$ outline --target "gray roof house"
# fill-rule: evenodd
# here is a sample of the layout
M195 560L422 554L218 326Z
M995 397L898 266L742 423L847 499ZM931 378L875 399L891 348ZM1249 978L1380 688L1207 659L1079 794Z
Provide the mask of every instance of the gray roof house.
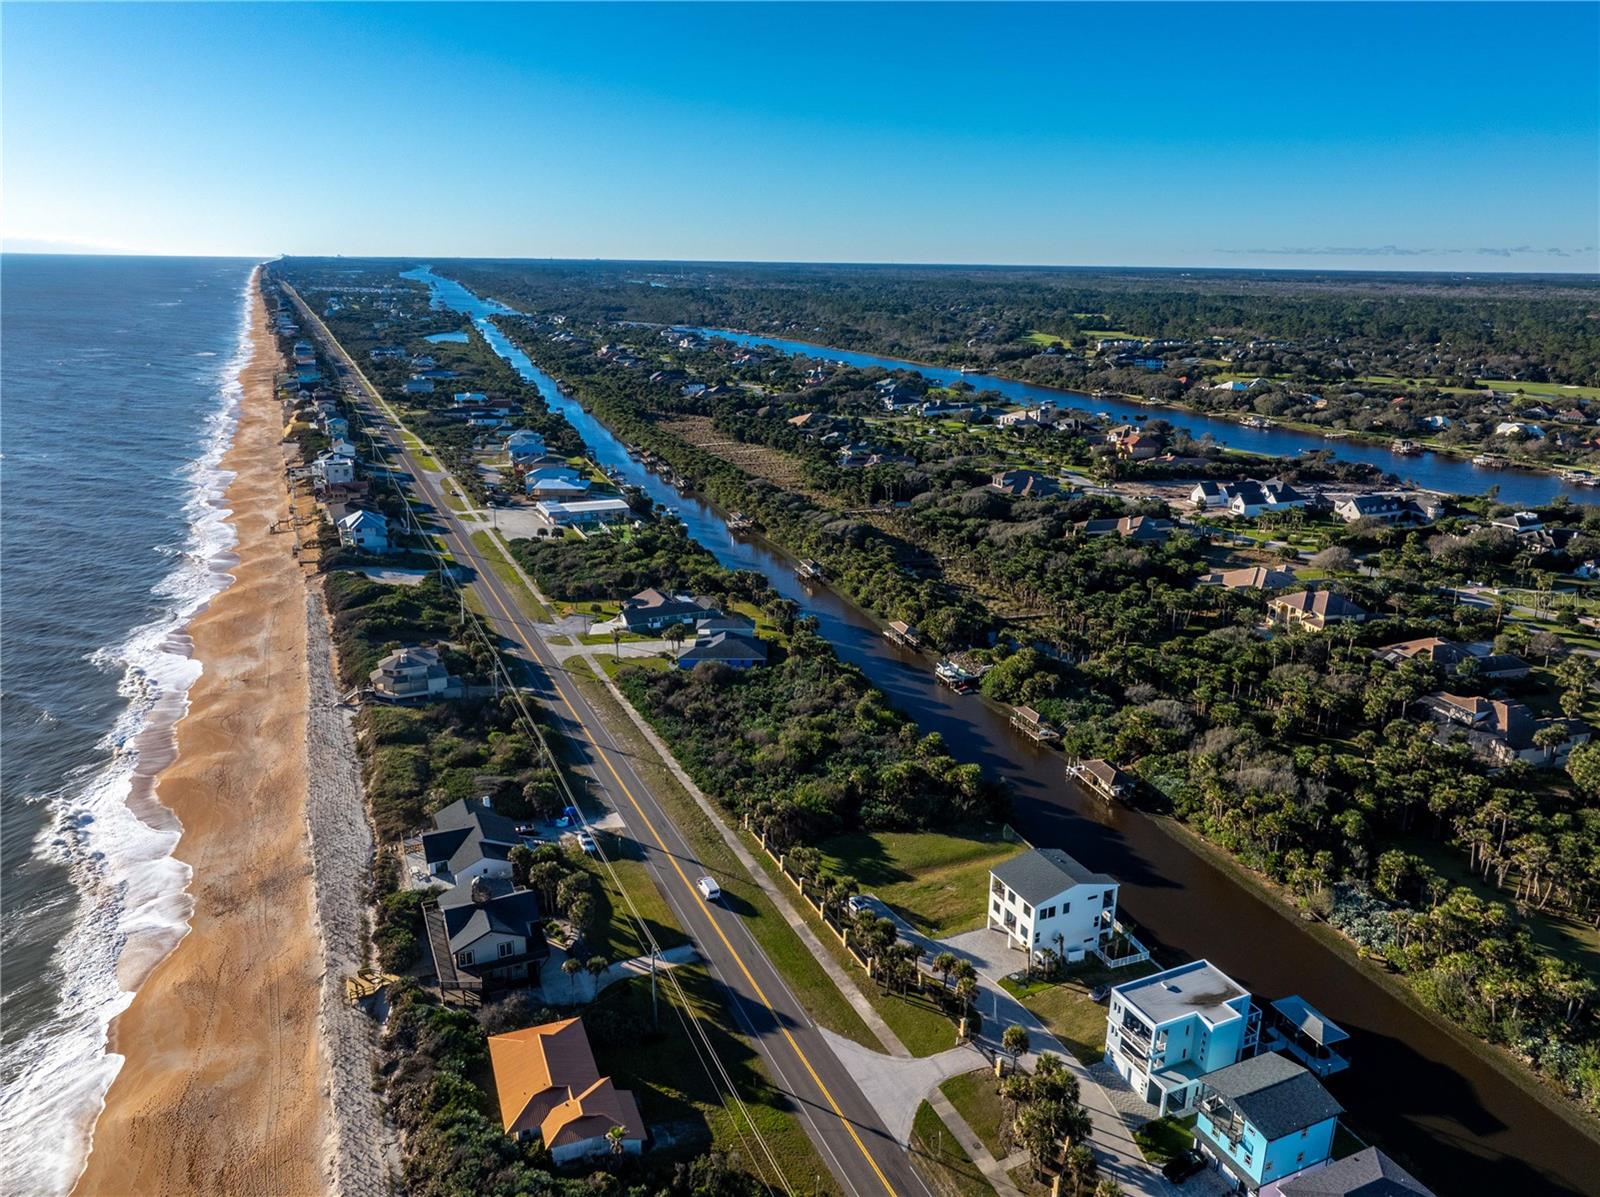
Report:
M442 997L465 991L477 992L522 983L550 953L542 925L542 913L536 892L517 888L510 877L478 876L459 882L433 905L424 906L424 921Z
M712 599L681 593L670 594L651 587L636 594L623 602L619 616L626 630L637 632L660 629L674 623L693 623L722 614Z
M459 683L454 682L437 649L424 647L409 647L399 649L382 658L368 676L372 689L379 696L396 701L444 696L459 692Z
M1312 1074L1284 1056L1268 1052L1204 1075L1195 1129L1196 1141L1202 1152L1254 1194L1265 1185L1325 1162L1331 1155L1333 1136L1342 1107Z
M422 836L423 856L430 874L454 885L478 876L510 878L509 850L521 842L514 821L496 813L486 798L460 800L435 812L432 819L435 828Z
M990 869L987 927L1004 932L1009 946L1038 957L1047 950L1063 961L1078 961L1090 952L1099 953L1116 928L1117 882L1108 875L1092 871L1058 848L1028 850Z
M676 668L685 670L690 669L703 662L715 662L737 670L741 670L764 666L767 662L767 647L765 642L755 636L735 631L720 631L698 637L693 644L678 656L675 663Z
M1433 1193L1377 1148L1367 1147L1351 1156L1300 1172L1277 1183L1272 1197L1434 1197Z

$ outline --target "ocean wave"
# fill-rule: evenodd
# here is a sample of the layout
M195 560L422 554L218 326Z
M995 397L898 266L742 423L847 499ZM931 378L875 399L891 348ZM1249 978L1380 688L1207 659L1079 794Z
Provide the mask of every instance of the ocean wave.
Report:
M107 1051L110 1023L133 1001L138 985L187 933L194 902L187 891L193 870L172 855L182 830L176 818L157 801L156 776L175 756L175 727L188 708L188 691L203 670L183 629L231 579L236 538L223 497L234 474L220 467L234 432L243 395L242 373L251 356L250 283L245 284L235 351L217 372L217 402L202 431L200 453L185 470L187 534L171 570L152 590L166 609L162 617L133 631L122 643L88 654L98 667L122 672L119 690L129 704L98 746L105 756L47 797L51 817L36 839L34 852L67 868L80 899L71 927L57 944L50 965L62 975L60 999L51 1020L1 1047L9 1082L0 1098L0 1192L61 1195L72 1188L87 1159L95 1123L123 1057Z

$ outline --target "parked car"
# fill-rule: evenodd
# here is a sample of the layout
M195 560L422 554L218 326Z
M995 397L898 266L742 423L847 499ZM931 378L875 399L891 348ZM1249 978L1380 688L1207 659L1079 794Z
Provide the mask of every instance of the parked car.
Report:
M599 851L598 845L592 836L586 832L579 832L576 837L577 842L583 852L589 855L598 855Z
M721 892L719 884L712 877L703 876L696 883L697 889L707 902L717 901L720 897Z
M1162 1172L1165 1178L1175 1184L1180 1184L1205 1168L1205 1160L1196 1150L1188 1149L1170 1159L1162 1166Z
M863 911L872 909L871 896L857 894L849 897L846 902L846 909L852 916Z
M1110 995L1111 986L1104 984L1100 984L1093 988L1090 995L1092 1001L1097 1004L1104 1003Z

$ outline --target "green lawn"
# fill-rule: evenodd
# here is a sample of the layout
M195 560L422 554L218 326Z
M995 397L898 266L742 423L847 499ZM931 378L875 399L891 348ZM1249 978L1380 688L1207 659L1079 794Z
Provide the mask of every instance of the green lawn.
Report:
M1193 1147L1193 1126L1196 1118L1191 1115L1181 1119L1168 1116L1148 1123L1134 1132L1134 1140L1148 1162L1159 1165Z
M730 1021L703 966L695 965L672 970L677 985L659 983L659 1023L653 1026L649 979L640 977L608 988L586 1012L598 1070L634 1093L647 1124L676 1124L684 1139L665 1151L691 1156L708 1142L739 1157L745 1167L760 1171L768 1185L784 1189L784 1179L806 1178L805 1190L837 1193L837 1187L809 1140L790 1100L771 1084L757 1053L745 1040L729 1031ZM724 1103L707 1061L701 1058L707 1048L684 1022L703 1032L717 1061L725 1068L743 1104ZM754 1145L756 1132L772 1153L780 1176Z
M600 882L599 915L603 930L591 950L609 963L647 955L649 947L634 918L634 913L645 922L660 948L665 949L684 943L686 939L671 909L655 884L636 846L622 838L601 833L605 838L605 847L614 869L608 870L596 860L586 859L586 867Z
M1004 1159L1007 1154L1001 1143L1002 1104L998 1091L998 1081L991 1070L985 1068L951 1078L942 1083L940 1089L977 1135L984 1145L997 1160Z
M524 583L514 566L503 557L493 532L481 530L470 533L471 542L501 581L507 586L526 615L538 622L549 622L550 615L548 608L538 601Z
M928 1056L956 1045L956 1027L945 1012L930 1000L917 996L885 993L840 942L834 931L825 925L813 909L798 897L791 882L765 853L754 838L747 835L745 839L753 854L776 884L790 892L795 907L835 961L850 977L878 1014L914 1056ZM867 1045L881 1051L879 1042L874 1034Z
M919 1106L913 1123L910 1152L922 1176L927 1179L938 1197L992 1197L994 1190L980 1171L949 1132L931 1105L925 1101Z
M861 832L835 837L818 845L831 872L856 879L863 892L874 893L927 935L942 937L983 925L989 869L1024 850L1022 845L1004 840L998 827L984 827L956 833Z
M1600 398L1600 387L1552 383L1496 381L1485 380L1483 384L1484 390L1491 389L1501 392L1518 392L1528 395L1548 398L1593 399Z
M402 437L405 446L424 469L434 473L443 472L442 467L422 446L422 442L415 436L408 432L403 432Z
M1090 995L1094 987L1101 984L1116 985L1148 975L1159 970L1151 961L1112 970L1096 962L1071 967L1063 981L1018 983L1003 979L1002 986L1025 1005L1083 1064L1092 1065L1102 1058L1105 1051L1106 1007L1092 1001Z

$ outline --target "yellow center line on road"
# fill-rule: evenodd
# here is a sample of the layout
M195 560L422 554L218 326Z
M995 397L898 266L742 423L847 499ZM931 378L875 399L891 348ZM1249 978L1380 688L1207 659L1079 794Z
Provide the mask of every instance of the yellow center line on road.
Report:
M898 1197L895 1190L857 1132L852 1120L846 1116L832 1093L781 1018L740 954L716 920L708 911L707 920L761 1002L769 1011L791 1049L815 1084L890 1197ZM595 740L590 740L610 774L644 823L694 901L699 902L698 891L629 786L624 782L605 749ZM424 451L428 451L427 442L409 430L318 316L301 300L302 310L311 317L329 343L337 348L361 385L401 432L413 436ZM485 585L485 590L531 656L540 664L538 651L493 586ZM577 726L587 726L558 684L555 689ZM460 521L452 514L445 517L459 525ZM465 557L470 560L475 554L464 549ZM417 482L427 488L426 479L418 477Z
M817 1073L810 1060L781 1019L767 995L751 973L745 961L716 920L708 911L707 920L762 1003L767 1008L792 1050L847 1131L890 1197L895 1197L896 1192L860 1137L851 1119L846 1116L829 1089ZM592 737L591 743L617 784L634 808L694 901L699 902L699 893L683 869L677 855L669 849L660 832L613 764L609 753ZM495 589L485 588L526 649L538 660L537 651ZM555 690L577 726L586 726L586 722L578 713L570 700L558 685Z

